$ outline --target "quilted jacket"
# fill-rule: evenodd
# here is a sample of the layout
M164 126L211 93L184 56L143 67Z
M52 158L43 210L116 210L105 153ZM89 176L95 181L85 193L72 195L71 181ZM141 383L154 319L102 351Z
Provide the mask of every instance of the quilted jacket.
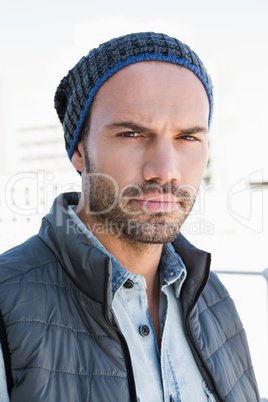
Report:
M87 402L121 402L137 401L135 385L130 356L127 344L118 326L112 310L111 263L107 256L95 248L68 216L67 207L78 203L79 193L66 193L56 199L49 214L43 218L39 234L0 256L0 307L6 331L11 362L11 371L14 384L11 393L11 402ZM215 274L209 273L210 255L193 246L180 234L173 244L186 266L188 274L180 295L184 319L185 333L201 373L217 401L234 402L255 402L260 400L252 366L245 333L232 299Z

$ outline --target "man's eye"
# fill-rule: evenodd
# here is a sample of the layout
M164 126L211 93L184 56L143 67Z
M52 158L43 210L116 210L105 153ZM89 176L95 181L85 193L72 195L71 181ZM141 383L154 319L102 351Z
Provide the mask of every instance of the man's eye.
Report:
M123 137L127 138L131 138L138 137L139 135L138 133L134 132L126 132L119 134Z
M197 138L190 135L185 135L179 138L183 138L181 139L185 140L190 142L191 141L197 141Z

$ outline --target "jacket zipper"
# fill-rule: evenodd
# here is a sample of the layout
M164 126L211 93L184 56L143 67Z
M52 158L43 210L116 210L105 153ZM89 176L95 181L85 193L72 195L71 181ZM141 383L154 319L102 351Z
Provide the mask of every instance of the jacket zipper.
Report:
M108 282L108 266L110 261L109 257L108 257L105 262L106 268L106 273L105 278L106 276L105 291L105 317L106 321L109 325L117 334L121 344L125 360L126 367L127 371L127 375L129 387L130 401L133 402L137 402L136 388L135 383L133 371L130 354L125 337L123 335L119 330L119 329L112 324L109 319L108 310L107 290Z

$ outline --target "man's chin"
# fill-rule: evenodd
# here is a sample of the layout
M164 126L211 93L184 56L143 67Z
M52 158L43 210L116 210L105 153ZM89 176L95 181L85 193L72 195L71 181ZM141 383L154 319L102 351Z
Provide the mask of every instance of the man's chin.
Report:
M147 244L163 244L174 241L177 236L179 232L180 228L179 226L174 227L166 224L167 223L161 224L150 224L146 223L142 225L137 225L134 227L129 227L127 231L122 231L126 241Z

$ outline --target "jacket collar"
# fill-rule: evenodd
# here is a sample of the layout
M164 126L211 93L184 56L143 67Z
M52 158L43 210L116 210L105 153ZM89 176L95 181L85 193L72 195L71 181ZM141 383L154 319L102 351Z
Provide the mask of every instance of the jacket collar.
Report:
M111 275L111 265L107 256L102 252L94 247L87 236L83 233L70 217L68 213L68 205L77 205L80 197L80 193L64 193L56 198L50 211L43 219L39 233L39 237L44 241L56 257L67 274L79 288L89 297L99 303L104 303L108 293L111 299L111 280L108 279Z
M195 305L207 282L209 277L211 258L211 254L201 250L195 247L180 233L173 243L175 250L180 256L186 267L187 271L187 277L183 286L181 296L182 301L182 305L184 312L185 316L187 316Z

